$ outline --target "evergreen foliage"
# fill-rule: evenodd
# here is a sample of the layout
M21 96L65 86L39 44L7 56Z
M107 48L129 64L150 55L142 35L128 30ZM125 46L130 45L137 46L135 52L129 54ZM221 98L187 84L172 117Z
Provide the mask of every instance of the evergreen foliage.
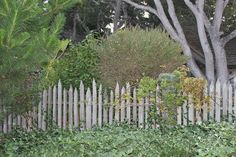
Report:
M51 0L47 3L41 0L1 0L0 3L0 72L0 100L2 105L9 106L22 105L26 103L28 99L32 96L29 92L34 88L32 88L37 77L34 74L41 68L42 64L47 64L49 58L55 57L59 51L64 51L64 50L69 42L68 40L60 40L59 35L64 25L65 19L63 12L65 10L79 2L79 0Z

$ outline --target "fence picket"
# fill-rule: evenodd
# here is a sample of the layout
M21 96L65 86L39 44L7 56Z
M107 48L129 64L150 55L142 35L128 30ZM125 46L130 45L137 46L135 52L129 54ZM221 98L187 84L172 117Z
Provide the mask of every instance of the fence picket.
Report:
M102 106L103 108L102 104L103 100L102 102L102 85L99 86L98 99L98 126L102 127L100 126L102 126Z
M65 88L63 91L63 128L66 129L67 125L67 91Z
M223 95L223 105L222 103L223 109L223 115L225 118L228 114L227 115L228 109L228 83L224 83L223 86L222 97Z
M97 115L98 117L97 108L97 89L95 80L93 78L92 89L92 97L93 95L92 103L93 101L92 106L92 115L93 113L92 124L93 126L97 124Z
M205 123L208 119L208 111L209 113L208 109L208 105L209 104L205 103L203 105L202 111L203 109L202 117L202 119ZM204 88L204 92L203 96L205 97L208 96L208 83L207 83Z
M120 115L121 122L124 122L125 116L125 89L126 88L122 87L121 92L121 102L120 109L121 117Z
M8 117L8 125L7 123L8 127L8 131L9 133L12 129L12 114L9 114Z
M209 91L210 100L209 105L210 110L209 113L209 119L214 120L215 120L215 99L216 101L215 97L216 99L215 95L216 97L215 93L216 95L215 87L215 83L213 82L210 84Z
M68 111L69 119L69 123L68 126L69 124L69 129L72 129L73 127L73 90L72 86L70 86L69 93L69 113Z
M106 124L108 120L107 121L108 117L108 109L107 111L108 105L108 96L106 88L104 92L104 97L103 110L103 124Z
M216 91L215 96L216 94L215 99L216 99L215 110L215 118L216 122L220 122L221 120L221 98L222 100L221 95L221 84L219 80L217 80L216 87Z
M135 122L136 124L137 120L137 99L136 92L136 88L134 88L133 91L133 122Z
M8 123L7 118L6 114L7 116L5 107L3 107L3 114L5 115L3 123L3 132L6 133L8 132L7 121Z
M140 101L139 99L138 111L138 115L139 127L142 128L143 128L144 124L144 101L143 97Z
M80 117L81 129L85 129L85 115L86 117L85 112L85 107L84 109L85 105L84 107L85 102L84 87L82 80L80 83Z
M59 79L58 88L58 127L61 128L62 126L62 85L60 80Z
M233 112L234 122L236 122L236 76L234 79L234 99Z
M180 106L178 107L177 108L177 123L178 125L182 125L182 107Z
M53 122L56 123L57 122L56 118L57 120L56 116L57 118L57 110L56 109L57 105L56 101L57 97L57 89L55 85L53 88Z
M111 90L110 94L110 98L109 111L109 124L112 124L113 122L113 111L114 107L113 109L114 103L114 94L112 90Z
M120 117L119 113L120 115L119 109L120 111L120 97L119 99L120 93L119 95L120 91L119 86L118 82L117 82L115 90L115 104L114 102L115 106L115 121L119 122L119 115Z
M74 93L74 109L73 107L74 113L74 128L78 128L79 124L79 120L78 109L78 92L77 88L75 88Z
M189 124L194 124L195 122L194 111L194 107L192 102L192 98L191 97L193 96L189 96L188 111L189 109L188 113L189 112L188 116L188 120Z
M145 111L145 128L148 128L148 119L149 105L149 98L145 98L145 107L144 105L145 109L144 113Z
M188 105L186 104L188 104L187 100L185 100L183 106L183 125L186 126L187 126L188 122ZM185 92L184 95L185 96L186 96Z
M92 106L91 98L91 92L89 88L88 87L86 94L86 129L88 129L92 127L91 118L92 118L91 115L91 104Z
M47 92L45 89L43 92L43 98L42 113L42 130L44 130L45 132L46 128L46 116L47 112L46 114L47 105L46 107L47 103Z
M131 121L131 103L130 101L131 97L130 99L131 90L130 92L131 88L130 90L130 85L131 84L127 83L126 88L127 97L126 106L126 118L129 125Z
M228 100L229 98L228 105L229 103L228 110L228 118L229 122L232 122L232 116L233 112L232 112L233 98L232 100L233 97L233 93L232 86L233 85L229 84L228 93Z
M37 110L38 114L38 119L37 117L38 123L38 128L41 129L42 127L42 101L40 100L38 107L38 112ZM21 119L22 121L23 124L23 119ZM21 116L21 118L22 118L22 117ZM23 125L22 124L22 126L23 126Z
M51 85L48 89L48 97L47 108L48 106L47 111L47 116L50 117L51 117L52 111L52 88Z
M21 117L18 113L17 118L17 126L20 127L21 125ZM37 118L37 115L36 116Z

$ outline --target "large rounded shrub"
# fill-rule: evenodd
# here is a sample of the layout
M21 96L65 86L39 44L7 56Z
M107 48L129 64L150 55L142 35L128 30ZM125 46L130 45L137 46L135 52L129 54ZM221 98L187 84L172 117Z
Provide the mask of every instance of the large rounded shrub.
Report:
M181 56L181 50L180 45L175 42L169 38L168 34L160 29L155 29L143 30L136 27L122 30L102 40L101 44L96 47L96 49L100 58L100 70L102 75L101 78L102 82L107 86L114 86L117 81L123 84L128 81L134 84L138 80L143 77L143 75L152 77L156 78L160 73L165 72L170 72L186 62L182 54Z

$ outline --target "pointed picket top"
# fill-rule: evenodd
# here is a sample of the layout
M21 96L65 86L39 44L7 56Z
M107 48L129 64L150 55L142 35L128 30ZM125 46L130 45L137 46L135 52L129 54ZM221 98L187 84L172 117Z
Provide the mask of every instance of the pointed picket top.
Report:
M121 90L121 95L124 96L125 94L125 88L123 86Z
M125 118L125 96L126 98L125 93L125 89L126 88L122 87L121 92L121 122L123 122Z
M126 84L127 101L126 102L126 117L129 124L130 124L131 120L131 97L130 93L131 95L131 90L129 82Z
M99 87L98 98L98 126L100 126L101 128L102 124L102 87L101 83Z
M91 92L90 88L87 88L86 95L86 99L89 100L91 99Z
M74 90L74 126L76 129L79 125L79 121L78 108L78 91L76 87Z
M60 79L58 82L58 87L62 87L62 84Z
M117 81L115 89L115 96L118 97L119 97L120 88L119 87L119 83Z
M80 81L80 117L81 129L85 129L85 94L84 91L85 93L84 89L84 85L82 81Z
M63 92L63 128L66 129L67 123L67 91L64 87Z
M92 111L93 109L92 118L92 124L93 126L97 124L97 89L95 79L93 79L92 84Z
M80 89L84 89L84 85L82 79L80 82Z
M86 129L88 129L92 127L91 118L92 120L91 113L91 102L92 104L91 99L91 91L89 87L86 92L86 119L85 117L86 121Z

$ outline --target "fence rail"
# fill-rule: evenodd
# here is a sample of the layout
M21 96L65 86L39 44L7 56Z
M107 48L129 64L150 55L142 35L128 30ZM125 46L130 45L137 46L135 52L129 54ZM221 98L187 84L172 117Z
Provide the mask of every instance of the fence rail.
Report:
M125 87L120 88L119 84L117 84L115 90L108 91L103 89L101 84L98 88L94 80L92 84L92 89L89 88L85 90L82 80L79 89L71 87L68 90L63 87L60 81L59 81L58 85L49 88L48 90L44 90L41 94L41 98L39 104L25 114L17 115L13 113L6 116L0 126L0 131L6 133L11 131L14 126L19 126L29 131L35 126L39 129L46 130L53 121L59 128L68 129L78 128L83 129L88 129L95 125L100 126L107 124L111 124L115 121L120 122L134 123L143 128L154 127L154 128L158 127L158 122L153 122L153 125L148 125L148 112L151 105L149 98L144 98L138 101L136 88L132 89L128 83ZM211 100L209 104L204 104L201 110L195 110L191 100L185 101L183 105L177 108L176 112L177 114L176 118L177 124L182 125L194 124L201 123L205 121L213 120L219 122L226 118L230 122L235 121L236 109L236 88L229 83L221 84L218 80L215 84L209 84L205 89L206 95L210 96ZM160 100L157 96L155 102L160 102ZM157 92L159 92L159 88L157 86ZM3 107L1 111L5 111Z

